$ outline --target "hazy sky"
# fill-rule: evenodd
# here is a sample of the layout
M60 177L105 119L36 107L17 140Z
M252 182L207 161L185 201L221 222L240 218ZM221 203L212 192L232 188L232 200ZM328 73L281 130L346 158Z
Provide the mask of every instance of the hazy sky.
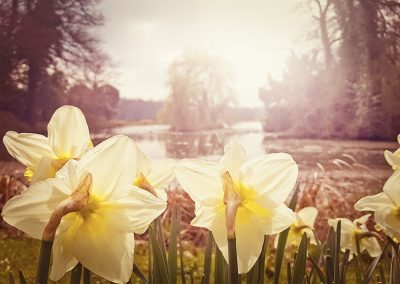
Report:
M120 91L120 95L127 98L164 99L169 93L166 85L168 65L188 48L201 48L224 58L232 68L238 104L245 106L257 106L262 104L258 97L258 89L265 85L267 73L278 78L285 67L285 60L292 50L297 50L303 44L310 15L295 10L298 0L131 0L104 0L102 7L106 22L100 34L104 42L104 49L113 59L116 77L114 83Z

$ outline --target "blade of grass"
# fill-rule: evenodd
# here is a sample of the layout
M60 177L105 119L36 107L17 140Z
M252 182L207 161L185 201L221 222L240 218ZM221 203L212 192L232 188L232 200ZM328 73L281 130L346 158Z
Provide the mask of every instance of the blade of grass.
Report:
M346 274L349 262L350 252L350 250L348 249L346 249L343 258L342 265L340 275L341 279L340 280L340 284L345 284L346 280Z
M25 284L27 283L25 278L23 274L23 272L20 268L18 274L19 274L19 278L20 284Z
M341 233L341 221L339 220L337 224L336 230L335 243L335 248L333 258L334 256L334 283L339 283L340 279L339 261L340 251Z
M289 261L287 264L287 280L288 284L295 284L297 283L293 283L292 278L292 271L291 264Z
M378 264L382 258L386 249L389 244L389 243L387 240L383 248L380 253L374 260L369 267L366 273L365 278L365 283L368 283L370 280L372 276L372 275L376 268Z
M360 279L360 283L364 283L363 276L361 272L364 271L362 266L361 257L360 240L359 236L357 233L355 237L356 245L356 252L357 250L356 259L356 264L358 267L357 271L358 277L356 277Z
M49 272L50 260L53 242L51 241L42 241L41 243L39 256L39 260L37 270L36 279L36 283L45 284L49 283L48 282L48 276Z
M334 269L333 265L334 266L330 249L328 248L326 252L325 261L325 268L326 280L326 284L333 284L333 282L334 274L333 276Z
M150 225L149 230L149 236L153 252L155 276L157 277L155 280L156 283L162 283L171 284L170 276L168 270L167 260L165 256L162 252L162 249L159 243L158 244L158 239L154 231L153 225Z
M86 284L90 284L91 278L91 273L89 269L88 271L88 269L84 267L83 279L83 283Z
M293 278L293 283L303 283L304 278L306 269L307 253L307 237L306 233L304 233L301 240L297 254L294 265Z
M9 278L9 284L15 284L14 276L13 275L12 271L11 270L8 274Z
M267 234L265 237L264 235L264 241L261 254L259 258L259 262L258 263L259 267L258 272L259 270L259 275L258 280L259 278L259 283L264 283L265 270L265 266L266 252L268 247L269 237Z
M133 266L133 273L138 277L139 277L140 280L145 283L149 283L149 282L142 270L135 264Z
M204 284L209 284L210 282L211 269L212 255L214 240L211 231L208 231L208 233L206 245L204 260L204 278L203 278L201 283Z
M386 284L386 279L385 274L383 270L382 265L379 265L379 271L380 279L382 284Z
M71 273L70 284L79 284L80 282L81 277L82 267L81 263L79 263L72 269Z
M283 258L287 240L290 227L283 231L279 234L277 247L275 259L274 280L274 284L279 284L280 282L279 281ZM295 210L296 205L298 197L299 189L299 185L297 185L296 189L291 199L289 206L290 209Z
M169 242L168 259L168 266L172 284L176 284L177 282L177 228L177 211L175 206L173 206L171 212L171 217L170 238Z
M177 224L178 230L177 228L178 234L179 251L180 263L181 281L182 284L186 284L186 280L184 268L183 254L183 250L181 234L181 213L179 207L177 209Z
M320 282L325 283L325 279L326 280L323 272L320 268L315 260L311 255L310 253L309 255L309 259L310 259L314 269L316 273L316 274L320 280Z
M218 247L216 247L215 261L214 278L214 283L225 283L223 282L224 280L223 262L224 260L222 254Z

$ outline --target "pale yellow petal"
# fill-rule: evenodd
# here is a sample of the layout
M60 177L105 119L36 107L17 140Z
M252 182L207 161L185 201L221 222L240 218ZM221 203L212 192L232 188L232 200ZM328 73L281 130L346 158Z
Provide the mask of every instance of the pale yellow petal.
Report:
M150 172L148 176L146 176L148 180L153 187L154 188L164 189L165 188L174 180L175 176L174 171L176 163L176 161L172 159L166 159L162 160L154 160L152 163L152 167Z
M5 204L1 214L5 222L13 226L26 233L32 237L37 239L41 239L43 231L51 215L59 203L67 197L71 192L69 188L64 184L56 179L47 179L47 180L37 183L26 190L20 195L14 197Z
M227 171L229 172L231 176L234 181L238 181L240 177L239 176L239 172L240 168L245 161L246 159L246 153L243 147L243 146L238 143L234 142L232 142L224 147L224 156L221 158L220 163L222 167L224 172Z
M205 222L202 224L210 224L209 229L212 233L216 244L219 249L227 262L229 261L228 254L227 232L226 225L225 213L225 209L222 205L215 212L211 219L205 220L207 219L198 219L194 225L196 226L201 224L201 221ZM203 217L207 218L205 215Z
M177 165L175 169L175 173L179 183L194 201L198 202L209 199L221 199L222 201L223 196L222 181L221 183L220 173L221 169L220 165L216 163L197 160L181 160Z
M293 211L286 206L286 205L283 204L278 207L274 209L271 210L271 217L269 218L265 218L263 221L264 226L262 228L264 232L265 235L270 235L279 233L284 230L288 228L296 219L296 217Z
M82 112L79 108L72 106L66 105L57 109L54 113L48 125L48 135L49 143L55 154L60 158L80 158L86 151L92 147L88 126L85 118Z
M391 152L385 149L384 156L389 165L395 168L400 166L400 156L398 156Z
M318 210L314 207L303 207L298 213L299 216L305 225L309 226L313 229L314 225L316 218L318 214Z
M132 158L136 150L134 142L126 136L118 135L104 141L86 153L78 163L78 176L82 176L88 172L92 174L93 193L100 195L106 199L115 199L126 194L124 187L118 186L121 185L132 184L133 180L133 176L132 174L135 170L135 162Z
M395 236L397 239L400 235L400 220L399 216L397 212L398 209L392 206L393 207L383 207L377 210L374 215L375 220L378 225L384 229L385 232L391 236Z
M78 264L78 260L73 256L70 248L64 246L60 238L56 235L55 239L53 243L52 254L52 260L53 258L50 275L50 279L54 281L59 281L66 273L74 268ZM65 226L65 222L61 222L60 227ZM69 228L63 228L65 229L60 229L61 232Z
M385 192L383 192L376 195L371 196L367 196L363 198L362 197L359 201L358 200L354 206L355 209L359 211L375 211L382 207L391 206L393 205L392 201L388 197Z
M393 174L386 182L384 186L383 190L390 199L394 205L395 204L398 207L400 207L400 171L397 171L393 173Z
M135 178L139 177L140 173L141 173L150 181L149 176L151 171L154 166L152 162L148 157L141 149L137 144L136 142L133 142L131 147L134 147L133 151L134 155L132 158L134 162L135 170L134 174ZM155 187L153 184L151 186Z
M126 283L129 279L131 275L133 266L134 246L134 234L130 231L127 225L129 221L124 214L122 210L118 210L114 207L108 207L103 204L100 210L84 217L78 213L71 213L62 219L69 224L57 231L62 245L70 250L71 252L82 265L94 273L110 281L118 283Z
M120 208L129 219L129 224L126 224L133 232L139 234L143 234L147 229L151 222L159 216L164 212L167 206L166 201L153 195L145 190L134 186L125 187L127 194L119 199L111 201L118 207L118 211Z
M13 131L8 131L4 137L3 136L3 141L6 148L10 155L24 165L33 169L34 169L43 157L55 158L55 156L50 147L48 140L45 136L37 134L27 133L21 133L19 134Z
M238 271L240 274L248 272L253 266L257 260L261 252L264 239L264 235L262 227L263 224L258 222L258 221L250 211L246 210L239 210L238 213L235 232L236 236L237 257L238 263Z
M269 154L263 157L251 160L245 163L241 169L244 177L243 182L248 186L257 190L260 195L267 194L269 198L278 202L284 202L291 191L292 191L297 179L298 173L298 167L296 163L289 154L281 153L276 153L274 154Z
M368 237L370 238L366 238L362 239L360 246L361 246L360 250L366 250L371 257L376 257L380 254L381 250L379 243L376 238L372 237Z
M43 157L36 166L32 169L33 173L30 183L32 185L38 182L51 178L55 177L56 172L54 168L52 166L52 162L53 160L47 157Z
M371 215L372 214L367 214L365 215L364 215L354 220L353 222L356 226L357 223L361 225L365 224L368 220Z

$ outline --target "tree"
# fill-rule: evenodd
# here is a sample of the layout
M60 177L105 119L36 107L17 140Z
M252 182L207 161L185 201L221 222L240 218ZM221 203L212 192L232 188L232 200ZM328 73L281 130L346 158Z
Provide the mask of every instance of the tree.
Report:
M234 100L233 92L230 80L230 72L228 67L222 59L199 50L189 50L183 54L183 56L175 60L170 66L168 84L170 88L170 94L166 101L165 105L160 114L171 126L173 130L184 131L190 131L214 128L219 127L228 122L225 114L229 106Z

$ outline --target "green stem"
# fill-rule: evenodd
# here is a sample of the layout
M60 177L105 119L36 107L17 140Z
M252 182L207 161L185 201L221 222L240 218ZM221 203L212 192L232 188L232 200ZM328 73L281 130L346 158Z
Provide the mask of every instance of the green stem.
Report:
M228 252L229 264L228 262L229 268L229 280L230 284L237 284L239 283L238 270L237 256L236 243L236 238L228 238Z
M40 250L39 261L37 269L36 283L41 284L47 284L48 282L48 276L49 272L50 260L53 242L51 241L42 241L41 244Z

